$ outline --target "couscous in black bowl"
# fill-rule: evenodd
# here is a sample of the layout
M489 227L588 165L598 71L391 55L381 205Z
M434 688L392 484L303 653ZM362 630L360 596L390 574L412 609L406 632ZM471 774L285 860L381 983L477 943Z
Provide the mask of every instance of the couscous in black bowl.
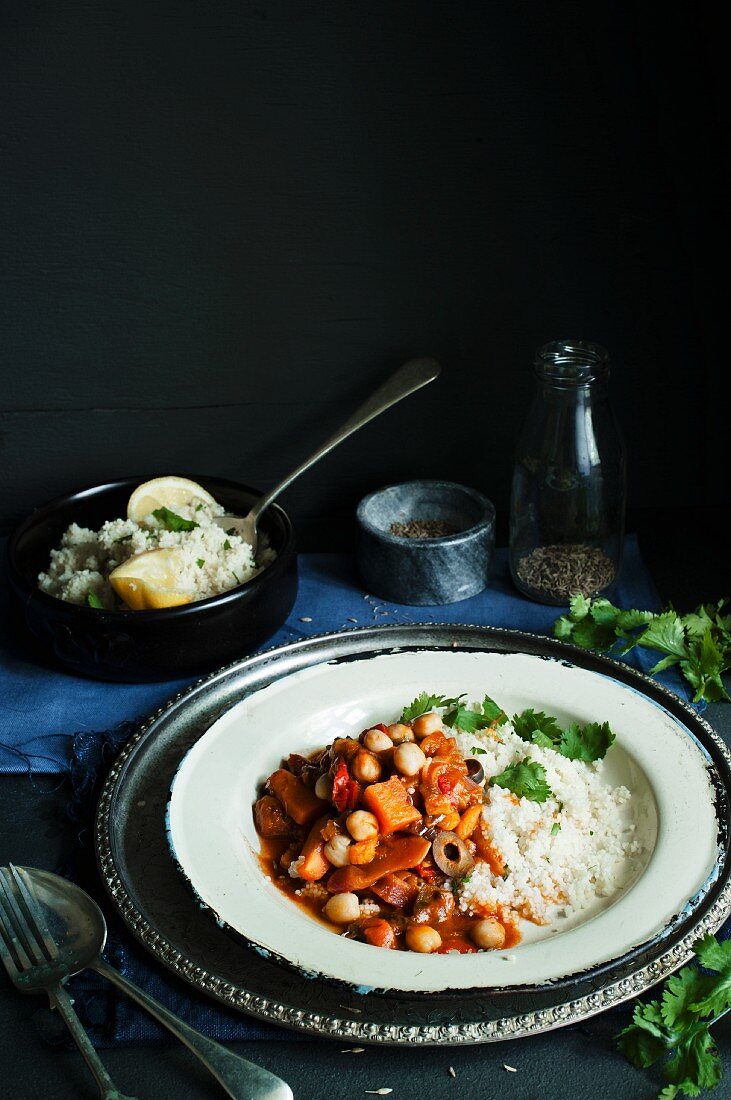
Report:
M30 646L34 654L78 674L111 681L138 682L178 679L208 672L250 652L265 643L285 621L296 599L297 571L293 526L285 511L275 504L269 506L258 525L277 556L262 572L232 590L186 605L154 610L107 610L71 603L39 590L38 574L47 568L51 550L59 545L64 532L72 522L96 530L104 521L124 516L130 493L147 478L137 476L87 488L57 499L36 510L17 528L8 543L9 571L13 613L20 642ZM245 515L261 494L248 486L225 479L192 475L230 514Z

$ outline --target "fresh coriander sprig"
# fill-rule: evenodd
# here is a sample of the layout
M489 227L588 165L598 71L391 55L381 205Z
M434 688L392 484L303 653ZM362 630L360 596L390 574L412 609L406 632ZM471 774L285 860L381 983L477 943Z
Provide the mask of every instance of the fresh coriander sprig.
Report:
M619 1048L637 1068L647 1068L663 1060L664 1077L667 1083L658 1096L658 1100L672 1100L679 1095L696 1096L703 1090L716 1088L722 1078L722 1067L714 1041L708 1029L731 1009L731 941L719 943L713 935L707 935L695 943L693 949L699 963L713 974L703 973L694 965L685 966L665 982L660 998L635 1006L632 1023L622 1030L616 1038Z
M100 598L94 591L90 590L87 594L87 605L95 609L104 609L104 605Z
M585 648L605 652L612 651L622 657L637 645L651 649L664 655L650 671L652 675L677 664L694 692L693 702L731 702L731 698L722 680L722 675L731 668L731 615L722 613L728 601L723 599L714 604L701 605L689 614L681 615L671 608L659 613L637 610L622 610L601 597L593 600L577 594L570 601L569 614L559 617L554 624L554 635Z
M465 696L461 696L456 700L451 700L451 707L444 716L444 723L450 727L458 729L464 732L471 733L488 728L499 727L507 721L507 714L486 694L478 712L460 702Z
M437 708L457 705L458 699L454 698L450 698L440 695L433 695L426 692L421 692L413 701L412 703L404 708L401 715L400 721L404 723L410 722L423 715ZM465 698L462 694L459 699Z
M502 787L509 790L519 798L542 803L553 793L546 779L546 772L541 764L526 757L521 761L507 768L501 773L493 777L490 781L490 785Z
M579 760L589 763L603 758L615 739L615 735L607 722L601 723L589 723L583 727L575 723L562 730L557 720L552 716L529 709L512 717L513 730L525 741L546 748L552 748L568 759Z

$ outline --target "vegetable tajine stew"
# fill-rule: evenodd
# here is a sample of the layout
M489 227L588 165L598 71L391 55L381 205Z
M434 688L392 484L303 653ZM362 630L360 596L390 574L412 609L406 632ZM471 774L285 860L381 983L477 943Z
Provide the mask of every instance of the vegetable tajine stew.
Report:
M488 696L477 710L458 699L423 694L404 710L398 722L370 727L355 737L343 737L306 757L292 753L270 777L254 807L255 828L263 839L261 861L265 873L286 895L344 936L376 946L427 953L470 952L508 948L520 940L515 900L500 904L510 871L482 811L491 802L526 821L531 836L541 834L540 843L576 852L579 827L588 844L595 844L594 820L575 822L561 798L570 799L571 789L554 793L546 780L546 766L557 779L573 770L586 772L586 782L613 797L594 770L614 738L607 725L561 730L555 719L529 710L514 717L510 726L507 715ZM519 913L538 923L549 923L540 898ZM542 896L555 903L574 900L550 885ZM572 858L555 863L570 879ZM596 888L603 893L612 889L606 881ZM624 854L618 843L611 860ZM630 793L617 789L617 802ZM595 884L586 882L586 892L593 894ZM500 773L499 759L511 764ZM552 862L541 853L542 866ZM565 838L558 837L563 819Z

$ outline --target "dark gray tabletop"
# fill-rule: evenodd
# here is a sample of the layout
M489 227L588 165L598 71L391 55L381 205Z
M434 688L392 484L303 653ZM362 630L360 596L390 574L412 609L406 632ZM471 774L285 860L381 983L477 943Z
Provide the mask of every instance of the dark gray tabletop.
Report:
M619 1010L591 1019L583 1025L524 1040L474 1047L417 1049L367 1047L362 1053L346 1053L350 1044L299 1040L245 1042L232 1045L244 1056L272 1070L291 1084L296 1100L353 1100L379 1088L391 1088L393 1100L460 1097L511 1098L522 1100L592 1100L613 1094L649 1100L658 1093L658 1079L634 1069L615 1050L612 1037L630 1015ZM97 1094L87 1070L76 1051L48 1046L35 1029L33 1017L41 1002L38 998L18 996L2 972L0 984L0 1097L26 1098L47 1097L56 1100L90 1100ZM0 781L0 863L15 862L53 869L70 838L60 811L64 796L52 777L32 782L24 777L1 776ZM716 599L730 587L719 547L704 538L703 526L691 516L686 523L669 527L652 525L639 535L663 599L684 610L701 601ZM178 1100L219 1097L223 1094L179 1044L150 1048L129 1047L102 1053L117 1086L140 1100L174 1097ZM714 1029L727 1076L713 1095L731 1097L731 1015ZM705 716L731 745L731 706L710 705Z

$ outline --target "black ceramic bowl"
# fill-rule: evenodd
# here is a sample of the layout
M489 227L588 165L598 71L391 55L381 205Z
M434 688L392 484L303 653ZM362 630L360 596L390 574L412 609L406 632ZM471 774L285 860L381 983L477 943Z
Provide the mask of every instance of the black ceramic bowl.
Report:
M59 545L62 534L72 521L95 530L106 520L124 516L131 491L148 478L137 476L81 490L55 500L33 512L16 530L8 543L9 575L17 627L38 654L79 674L110 681L139 682L186 678L207 672L259 648L284 623L297 595L297 572L294 534L290 518L276 503L268 507L260 522L260 531L266 534L277 557L262 573L227 593L182 606L159 610L135 611L107 611L69 603L39 591L36 576L48 566L51 549ZM224 479L190 475L232 514L245 515L261 494L245 485Z

